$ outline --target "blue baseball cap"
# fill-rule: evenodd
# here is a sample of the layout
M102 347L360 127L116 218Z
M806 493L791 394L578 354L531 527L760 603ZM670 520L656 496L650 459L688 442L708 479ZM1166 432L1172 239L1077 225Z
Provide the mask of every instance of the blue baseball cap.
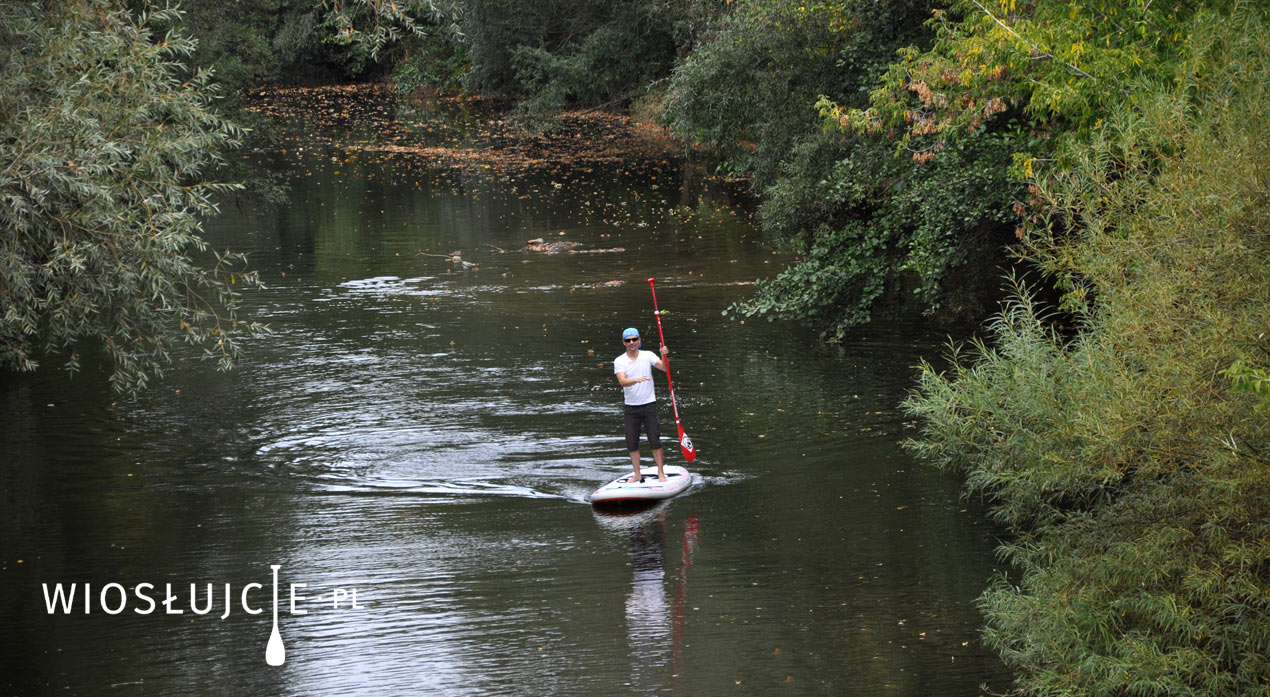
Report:
M622 339L625 340L634 337L638 338L640 336L640 332L635 327L631 327L624 330L622 334Z

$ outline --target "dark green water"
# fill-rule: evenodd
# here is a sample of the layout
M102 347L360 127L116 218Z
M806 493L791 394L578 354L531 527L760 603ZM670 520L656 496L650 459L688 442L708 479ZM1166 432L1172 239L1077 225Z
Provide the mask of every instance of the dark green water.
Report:
M227 375L191 358L136 402L117 401L91 372L69 380L55 370L0 382L0 621L0 695L312 695L974 695L982 683L1005 689L1010 676L978 639L975 598L994 569L994 536L981 511L959 499L956 482L909 459L896 444L910 432L897 408L919 357L938 354L943 334L918 325L874 325L848 344L827 347L798 325L730 321L719 312L780 264L725 194L684 190L678 167L620 167L497 176L429 175L375 155L347 156L312 148L275 158L294 186L289 204L271 211L229 206L207 227L214 246L247 252L269 287L250 302L276 335L250 344L244 364ZM593 513L585 497L626 468L618 388L610 366L628 324L657 337L648 283L654 275L684 424L700 452L693 490L661 507L626 517ZM47 612L46 584L91 584L92 606ZM282 667L265 665L273 604L271 564L280 565L279 629L288 653ZM622 252L545 255L515 251L536 237ZM479 268L465 271L431 254L455 250ZM213 611L197 616L189 600L193 582L199 607L213 583ZM148 615L135 590L147 582L159 607ZM664 424L673 429L664 381L658 380ZM165 583L173 586L175 615L162 604ZM290 613L288 587L306 598ZM675 446L667 445L668 462L683 463Z

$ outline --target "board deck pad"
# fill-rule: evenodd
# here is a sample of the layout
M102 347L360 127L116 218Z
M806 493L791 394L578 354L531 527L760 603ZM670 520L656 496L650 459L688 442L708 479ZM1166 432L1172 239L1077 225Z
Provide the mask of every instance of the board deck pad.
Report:
M664 482L659 481L655 467L642 468L640 481L634 482L624 481L632 473L628 472L602 487L592 494L590 499L592 504L634 503L661 500L673 497L681 493L692 485L692 475L684 467L668 465L663 468L668 480Z

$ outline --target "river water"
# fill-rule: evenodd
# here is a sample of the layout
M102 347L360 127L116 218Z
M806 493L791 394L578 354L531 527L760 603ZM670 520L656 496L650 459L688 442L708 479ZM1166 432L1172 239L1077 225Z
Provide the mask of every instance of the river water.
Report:
M1010 675L979 639L975 599L994 570L995 532L949 477L913 462L897 445L912 429L897 409L919 357L938 355L943 333L919 324L874 324L843 345L826 345L799 325L728 319L721 311L781 267L736 196L673 160L496 170L407 167L396 154L336 149L297 123L283 146L260 161L291 184L288 203L272 208L229 203L206 227L213 246L247 252L268 288L248 298L252 314L272 326L273 336L250 342L242 365L226 375L190 356L138 400L119 400L92 369L70 380L54 369L0 382L0 621L0 695L313 695L974 695L982 684L1005 689ZM586 496L628 467L613 367L623 327L636 325L656 350L649 276L656 284L683 423L699 451L692 490L667 504L624 516L595 512ZM395 117L421 131L457 122L444 111ZM286 663L265 664L275 606ZM560 254L520 250L533 238L562 243ZM664 382L658 377L664 427L674 429ZM677 446L667 443L667 461L683 465ZM456 251L474 269L440 256Z

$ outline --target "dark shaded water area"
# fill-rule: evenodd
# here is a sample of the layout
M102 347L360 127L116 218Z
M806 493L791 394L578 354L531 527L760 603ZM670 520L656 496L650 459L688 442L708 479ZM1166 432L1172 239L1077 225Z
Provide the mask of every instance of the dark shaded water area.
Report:
M338 148L297 122L284 148L259 156L292 184L288 202L273 209L229 202L207 228L213 246L247 252L268 288L249 297L250 312L273 328L273 336L249 342L244 363L228 374L189 356L137 401L118 400L91 371L69 380L55 369L0 382L0 622L0 695L385 695L973 695L983 683L1004 689L1010 676L978 637L977 597L994 570L995 532L949 477L911 460L897 444L913 430L898 409L920 357L938 355L946 331L914 323L875 324L842 345L826 345L800 325L732 320L720 312L781 266L734 194L673 159L497 170L427 169L394 153ZM586 495L628 467L612 360L621 352L620 331L634 325L657 348L648 277L655 277L681 414L698 451L690 492L652 509L621 515L593 512ZM399 119L416 132L473 119L443 109ZM275 604L286 664L269 667L265 658ZM69 613L45 596L56 583L79 589ZM533 238L564 244L559 254L520 250ZM665 381L657 380L663 424L673 429ZM667 461L682 465L677 446L667 444ZM276 604L271 565L280 566Z

